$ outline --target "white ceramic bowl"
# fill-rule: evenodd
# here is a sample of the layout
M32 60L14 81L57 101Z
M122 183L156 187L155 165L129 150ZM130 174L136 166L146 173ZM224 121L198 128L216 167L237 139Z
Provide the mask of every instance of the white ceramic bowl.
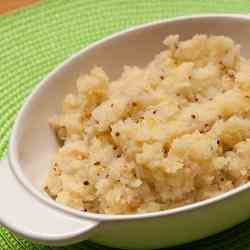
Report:
M113 35L82 50L48 75L36 88L26 102L17 117L10 140L8 159L2 161L0 168L0 195L1 199L0 212L0 223L15 233L31 240L51 245L63 245L87 239L106 245L114 247L137 249L138 248L157 248L171 246L203 238L231 227L250 217L249 183L217 197L183 207L160 212L136 215L103 215L80 212L60 205L45 196L41 190L41 184L47 173L51 157L57 149L57 144L54 136L48 125L48 118L59 110L62 100L66 93L73 91L75 81L81 72L86 72L95 64L101 65L112 78L118 77L124 64L144 65L151 60L156 53L163 49L162 42L165 36L171 34L180 34L183 40L199 33L229 36L242 46L242 52L245 57L250 57L250 17L242 15L204 15L198 16L184 17L152 23L127 30Z

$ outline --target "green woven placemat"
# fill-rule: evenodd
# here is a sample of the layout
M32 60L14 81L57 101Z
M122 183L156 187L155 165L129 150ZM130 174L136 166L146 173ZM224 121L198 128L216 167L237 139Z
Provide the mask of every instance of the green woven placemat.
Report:
M51 70L71 54L90 43L119 30L135 25L159 19L198 13L225 12L233 12L250 13L250 0L146 0L49 0L0 18L0 157L4 156L8 142L10 128L13 123L15 115L25 98L36 84ZM175 248L180 250L192 249L196 250L205 249L209 250L214 249L250 249L250 220L224 233L190 244ZM18 239L5 229L0 228L0 250L15 249L39 250L58 249L54 247L50 247L34 244L26 240ZM85 242L75 245L59 249L81 249L85 250L104 249L108 250L109 248L97 245L90 242Z

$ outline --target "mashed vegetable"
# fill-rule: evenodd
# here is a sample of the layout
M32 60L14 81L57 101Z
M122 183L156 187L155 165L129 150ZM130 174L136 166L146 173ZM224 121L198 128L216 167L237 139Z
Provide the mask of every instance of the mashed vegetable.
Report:
M166 50L157 55L144 69L133 66L125 66L122 74L119 79L111 82L101 67L94 67L89 74L81 76L77 81L77 93L67 95L63 103L62 112L51 119L50 123L62 145L54 158L51 170L44 184L45 191L58 202L76 209L96 213L121 214L152 212L176 207L213 197L245 183L250 179L250 61L240 56L240 49L229 37L217 36L195 35L191 40L179 41L179 35L172 35L165 39Z

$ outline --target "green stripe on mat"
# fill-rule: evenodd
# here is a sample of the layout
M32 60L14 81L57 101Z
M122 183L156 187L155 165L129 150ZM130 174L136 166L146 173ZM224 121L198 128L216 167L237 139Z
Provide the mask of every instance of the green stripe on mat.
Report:
M250 0L139 0L49 0L35 5L9 15L0 17L0 48L1 52L0 57L0 158L5 154L8 141L10 128L13 124L14 118L24 99L38 82L52 69L70 55L88 44L112 33L134 25L175 16L199 13L232 12L250 13ZM239 226L216 236L177 248L184 250L190 249L194 250L203 249L211 250L220 249L250 249L250 220ZM37 245L25 240L19 240L2 227L0 233L0 249L29 250L46 250L59 248ZM59 249L75 250L80 249L86 250L103 249L111 249L88 242L84 242L73 246L64 247Z

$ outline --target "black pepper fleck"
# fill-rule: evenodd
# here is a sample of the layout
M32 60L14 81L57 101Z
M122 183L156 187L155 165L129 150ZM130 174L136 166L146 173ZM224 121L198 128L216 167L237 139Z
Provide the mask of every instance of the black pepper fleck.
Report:
M168 150L166 149L164 149L164 156L167 157L168 155Z
M120 134L121 133L117 132L116 131L115 136L120 136Z
M101 164L100 161L98 161L93 164L95 165L100 165Z
M84 181L83 184L85 185L89 185L89 181Z
M195 119L196 117L195 113L194 115L193 113L191 116L192 119Z
M53 200L54 198L54 201L57 197L57 195L52 195L53 196L51 196Z

